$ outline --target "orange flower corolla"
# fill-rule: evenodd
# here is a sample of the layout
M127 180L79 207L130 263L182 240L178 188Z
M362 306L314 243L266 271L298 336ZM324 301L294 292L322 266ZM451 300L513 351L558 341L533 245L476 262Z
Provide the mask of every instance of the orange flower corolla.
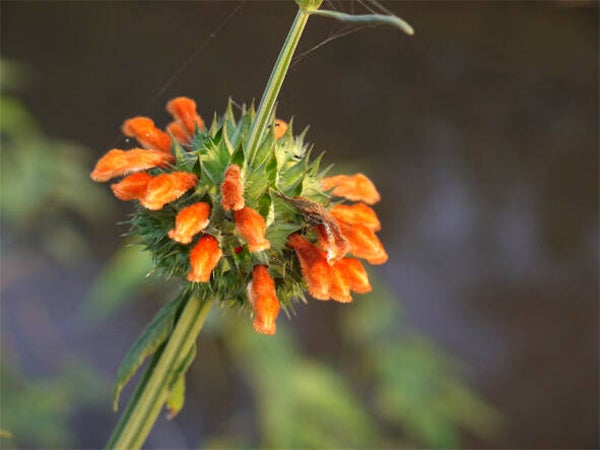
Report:
M197 181L197 176L191 173L185 172L174 172L159 175L153 178L148 185L146 193L141 200L141 204L145 207L151 210L157 210L162 209L164 205L180 198L183 194L196 185Z
M331 271L333 270L327 261L325 253L318 248L313 244L298 234L293 234L288 237L288 245L294 249L299 260L303 276L310 294L313 297L320 300L330 300Z
M331 214L339 221L349 224L361 224L375 232L381 230L381 224L374 210L368 206L362 203L359 203L350 205L339 204L331 208Z
M158 129L152 120L146 117L135 117L124 122L122 126L122 131L126 136L135 138L144 148L161 150L166 152L170 152L171 146L171 139L168 134Z
M117 183L112 184L111 188L115 196L121 200L126 201L142 199L146 193L148 185L154 177L146 172L139 172L127 176Z
M169 230L168 234L169 238L182 244L189 244L194 236L202 231L208 226L211 209L210 204L206 202L198 202L181 209L177 214L174 229Z
M275 334L276 330L276 326L275 322L280 309L280 304L276 294L275 285L266 267L262 265L258 265L253 268L252 280L248 286L248 297L254 313L253 325L255 330L259 333L269 335Z
M230 164L225 171L224 179L221 185L221 202L223 209L227 211L230 210L236 211L244 208L245 204L243 195L244 193L244 187L241 181L241 170L239 166L235 164Z
M274 128L275 126L274 134L275 132L275 137L276 139L280 139L286 133L288 126L288 124L284 121L280 119L275 119Z
M177 122L171 122L167 127L167 131L181 144L188 144L190 140L190 137L182 126Z
M371 264L377 265L385 263L389 258L382 244L373 231L361 224L348 224L344 222L339 222L343 234L350 244L350 252L357 257L367 260Z
M217 240L212 235L202 235L190 253L189 257L191 269L187 277L188 281L193 282L200 282L205 283L209 281L212 271L217 265L222 255L222 253Z
M189 136L193 136L197 127L202 131L204 128L204 123L201 117L197 114L195 101L192 100L186 97L177 97L167 103L167 110L174 118L177 123L186 131Z
M157 167L163 167L174 162L174 156L161 150L152 150L137 148L128 150L113 149L106 153L97 163L94 169L90 175L92 179L97 182L104 182L116 177Z
M352 201L361 201L370 204L374 204L380 201L380 195L372 181L362 173L358 173L353 175L340 175L324 178L321 183L322 189L327 190L333 189L332 195L345 198Z
M265 238L266 230L266 224L264 219L258 212L247 206L237 211L234 211L234 217L237 232L245 239L248 244L249 251L253 253L269 249L271 245L269 241Z

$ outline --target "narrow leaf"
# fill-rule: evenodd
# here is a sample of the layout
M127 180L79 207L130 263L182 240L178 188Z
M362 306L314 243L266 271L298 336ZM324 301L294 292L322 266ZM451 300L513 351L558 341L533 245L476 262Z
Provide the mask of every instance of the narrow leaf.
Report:
M173 329L178 308L182 297L178 297L176 300L162 307L154 318L146 327L126 355L119 368L117 375L117 379L113 395L113 409L118 411L118 403L120 395L123 389L128 382L137 371L147 357L152 354L167 340Z

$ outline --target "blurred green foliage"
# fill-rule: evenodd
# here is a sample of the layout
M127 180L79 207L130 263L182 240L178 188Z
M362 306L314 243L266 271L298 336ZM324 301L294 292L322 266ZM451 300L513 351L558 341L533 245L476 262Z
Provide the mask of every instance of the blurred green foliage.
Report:
M0 169L0 213L3 223L9 227L9 241L3 244L8 245L20 236L35 234L43 249L63 264L73 264L90 253L87 242L77 224L82 222L91 224L105 221L112 208L107 192L89 181L88 175L91 165L91 152L80 145L46 136L39 127L36 121L18 99L7 92L20 88L27 81L27 69L21 65L2 60L0 64L0 104L1 109L0 134L1 138L0 147L1 162Z

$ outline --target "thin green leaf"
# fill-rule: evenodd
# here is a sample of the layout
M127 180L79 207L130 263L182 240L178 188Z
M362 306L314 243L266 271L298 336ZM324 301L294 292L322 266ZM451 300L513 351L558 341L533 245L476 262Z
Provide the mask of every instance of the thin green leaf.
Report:
M167 340L173 329L178 308L182 297L178 297L177 299L162 307L154 318L146 327L126 355L119 368L117 375L117 379L113 395L113 409L118 411L118 403L121 392L127 383L137 371L147 357L152 354Z

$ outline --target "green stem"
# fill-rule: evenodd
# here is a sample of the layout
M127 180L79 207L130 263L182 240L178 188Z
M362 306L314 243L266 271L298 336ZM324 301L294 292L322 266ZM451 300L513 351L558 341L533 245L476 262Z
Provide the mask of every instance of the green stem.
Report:
M273 111L273 108L286 75L294 53L311 12L299 8L298 12L285 41L269 78L259 106L246 143L246 153L248 161L251 165L253 161L267 125Z
M145 376L116 428L107 445L108 449L120 449L135 450L141 447L155 422L169 394L170 388L173 382L172 375L178 366L188 354L198 335L212 305L212 300L202 300L197 297L193 296L188 299L169 339L154 367L149 367L149 376Z

